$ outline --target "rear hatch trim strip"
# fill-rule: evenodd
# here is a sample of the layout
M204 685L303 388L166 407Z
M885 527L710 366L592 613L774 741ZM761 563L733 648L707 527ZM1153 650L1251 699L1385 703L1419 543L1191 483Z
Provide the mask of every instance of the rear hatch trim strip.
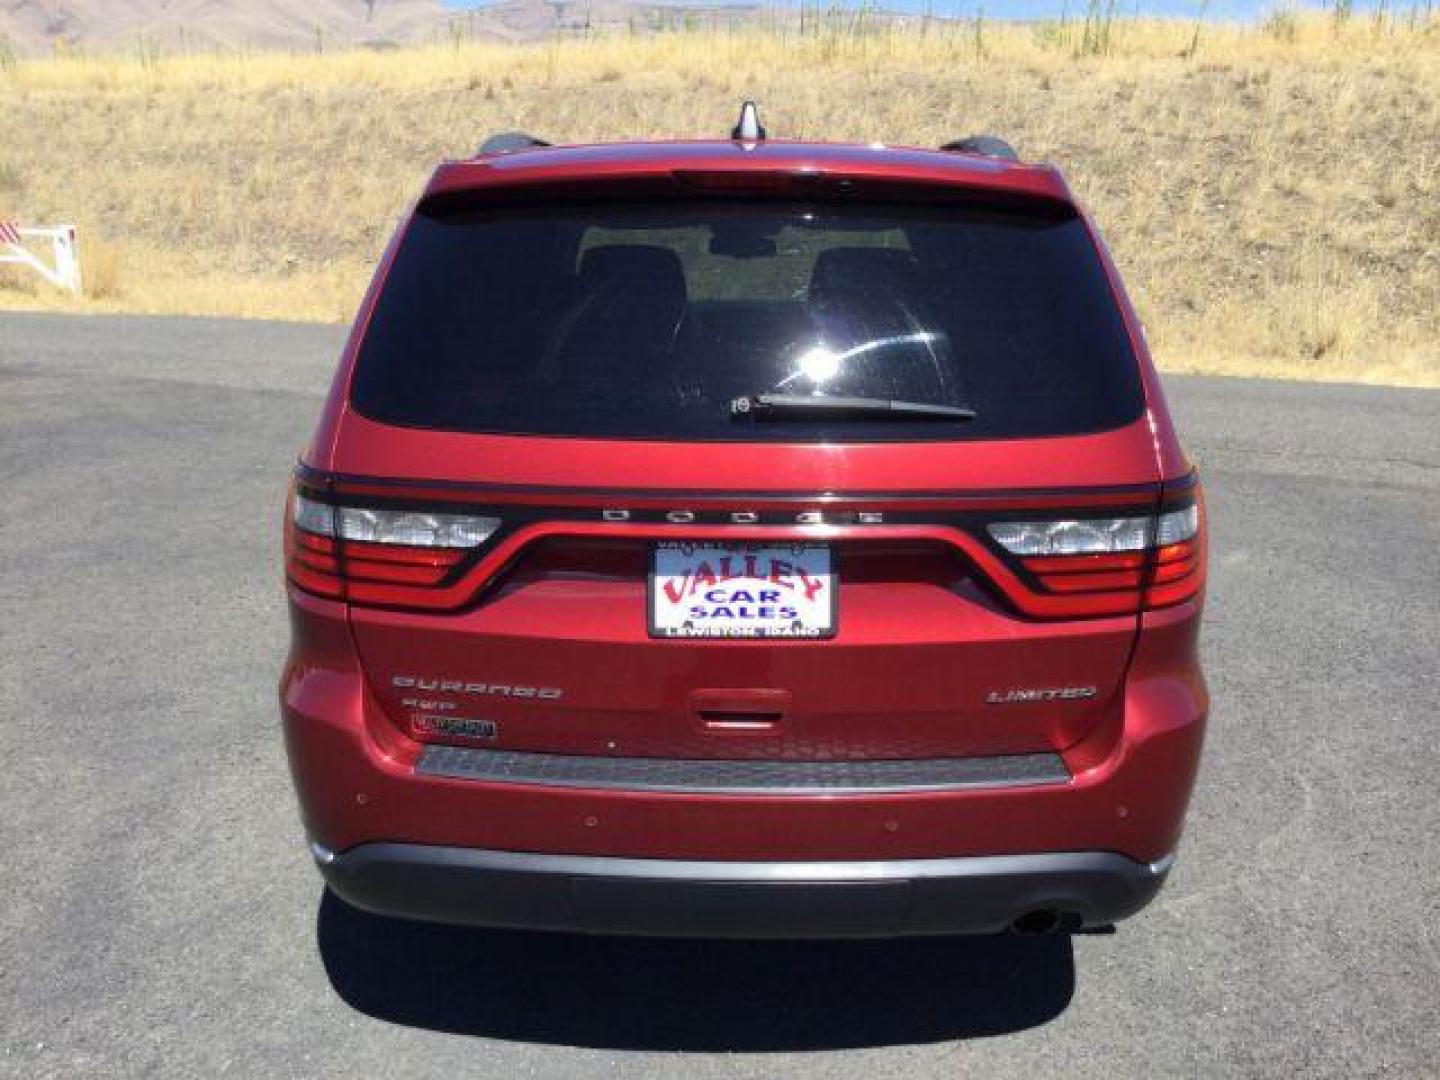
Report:
M1072 777L1060 755L1053 753L906 760L880 759L834 761L735 759L676 759L653 757L596 757L430 745L423 750L415 767L418 774L469 780L555 787L705 794L763 795L886 794L1063 784Z

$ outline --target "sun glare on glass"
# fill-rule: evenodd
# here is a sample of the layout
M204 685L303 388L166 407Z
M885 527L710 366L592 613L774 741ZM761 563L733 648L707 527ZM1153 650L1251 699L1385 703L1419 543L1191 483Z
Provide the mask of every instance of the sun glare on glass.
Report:
M822 383L834 377L840 370L840 357L833 351L822 345L816 345L799 356L798 363L801 373L816 384Z

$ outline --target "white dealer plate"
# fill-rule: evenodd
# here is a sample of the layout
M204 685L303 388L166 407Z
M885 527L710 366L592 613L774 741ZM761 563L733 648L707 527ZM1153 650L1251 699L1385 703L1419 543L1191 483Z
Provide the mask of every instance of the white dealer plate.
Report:
M673 638L826 638L835 634L837 576L833 573L831 548L821 543L766 544L661 542L653 548L648 600L650 635Z

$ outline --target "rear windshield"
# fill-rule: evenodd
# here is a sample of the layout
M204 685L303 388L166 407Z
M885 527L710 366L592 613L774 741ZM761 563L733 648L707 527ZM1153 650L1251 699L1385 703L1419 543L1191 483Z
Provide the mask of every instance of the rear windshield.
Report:
M669 440L844 441L1007 438L1075 434L1116 428L1139 417L1143 397L1131 347L1094 247L1078 218L979 208L803 205L715 200L708 202L565 206L417 215L398 253L364 339L353 384L353 403L364 415L391 424L458 431ZM903 420L877 413L736 411L734 401L759 395L855 397L945 405L973 410L974 418Z

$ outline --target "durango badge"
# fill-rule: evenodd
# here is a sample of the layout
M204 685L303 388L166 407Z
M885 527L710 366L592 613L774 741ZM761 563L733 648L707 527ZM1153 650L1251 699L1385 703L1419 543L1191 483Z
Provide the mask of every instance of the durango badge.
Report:
M563 697L564 691L559 688L456 680L439 677L419 677L399 674L391 676L392 687L403 689L415 689L432 692L515 698L530 698L544 700L557 700Z

